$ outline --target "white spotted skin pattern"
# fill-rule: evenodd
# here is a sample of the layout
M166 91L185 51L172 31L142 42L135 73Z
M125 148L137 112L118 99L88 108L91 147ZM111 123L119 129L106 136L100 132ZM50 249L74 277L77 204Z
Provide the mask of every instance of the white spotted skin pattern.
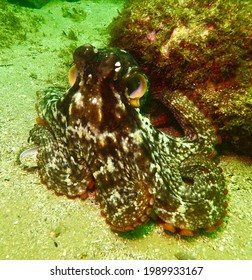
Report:
M30 137L35 144L39 146L37 158L39 171L42 182L46 184L49 189L53 189L58 194L63 194L71 197L80 196L86 192L87 188L92 180L92 176L84 160L78 154L70 152L70 146L65 134L65 117L58 112L56 108L56 101L66 92L61 88L50 88L45 91L38 92L38 100L37 109L39 113L39 119L47 123L37 123L30 132ZM50 126L46 125L50 123Z
M147 129L149 135L154 136L148 138L153 152L152 155L153 168L157 170L155 174L156 198L155 210L158 216L165 222L181 230L185 229L195 231L201 228L209 228L222 219L225 214L226 202L226 190L223 176L216 164L207 157L213 153L213 145L216 141L216 137L214 131L209 122L194 106L188 99L187 104L181 112L188 125L189 123L198 124L195 135L195 139L191 140L187 134L184 138L171 138L162 132L156 131L145 118L145 126L141 129ZM187 98L177 92L165 96L165 98L169 98L170 106L176 106L178 102ZM201 123L202 128L198 128Z
M90 45L83 45L74 52L74 61L79 75L74 85L66 92L59 88L49 90L39 93L37 107L39 118L46 123L36 124L30 135L32 140L39 146L38 161L42 181L57 192L72 196L85 192L90 181L94 178L96 188L97 198L107 222L114 229L124 231L130 230L147 221L154 213L163 221L181 230L186 229L193 231L214 226L224 216L225 210L226 191L223 176L214 162L209 158L213 151L216 140L215 132L210 123L187 98L178 92L165 94L162 101L174 114L186 134L183 138L174 138L154 128L147 117L130 105L127 81L131 76L140 71L135 62L126 52L116 49L108 49L98 50Z

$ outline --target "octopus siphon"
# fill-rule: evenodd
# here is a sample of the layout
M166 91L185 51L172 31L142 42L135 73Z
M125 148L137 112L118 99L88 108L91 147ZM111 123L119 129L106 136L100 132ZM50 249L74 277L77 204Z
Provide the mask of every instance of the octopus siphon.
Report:
M30 133L30 139L38 146L37 163L42 182L57 193L72 197L86 197L91 188L95 189L96 199L100 206L102 214L112 229L119 231L129 231L151 219L159 220L165 230L183 235L195 235L201 228L211 232L222 223L226 215L227 201L227 191L222 173L212 157L217 140L216 132L211 123L188 98L178 91L163 93L160 102L172 112L185 134L181 137L174 137L153 126L147 114L143 113L142 108L147 98L149 90L148 78L143 73L134 59L126 51L115 48L98 49L89 44L85 44L76 49L73 56L74 64L70 72L71 87L67 91L59 87L52 87L37 93L37 121Z

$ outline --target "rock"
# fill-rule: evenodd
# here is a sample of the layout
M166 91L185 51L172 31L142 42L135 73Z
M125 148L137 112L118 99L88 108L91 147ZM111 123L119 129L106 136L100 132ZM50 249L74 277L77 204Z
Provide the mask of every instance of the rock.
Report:
M191 92L189 90L188 97L194 101L196 105L210 116L214 124L216 124L219 130L218 132L222 139L222 146L221 144L222 151L227 150L233 150L239 153L252 156L252 87L251 85L247 87L238 87L206 88L198 88Z
M141 1L131 0L109 26L111 36L110 41L111 46L122 48L130 52L139 63L151 81L151 94L168 90L179 90L184 92L203 110L212 118L214 124L218 125L220 133L223 139L223 147L233 148L238 152L252 155L252 70L252 24L250 19L252 6L251 1L238 1L234 0L224 1L215 0L211 1L175 0L145 0Z
M34 8L38 8L38 9L42 7L47 4L47 3L51 1L49 0L9 0L7 1L14 4L18 4L22 6Z

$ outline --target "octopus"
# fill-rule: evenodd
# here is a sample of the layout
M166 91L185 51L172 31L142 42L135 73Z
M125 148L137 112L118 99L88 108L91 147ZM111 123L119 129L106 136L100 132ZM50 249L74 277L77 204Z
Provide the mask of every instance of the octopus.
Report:
M30 139L37 147L37 164L41 181L49 188L62 195L85 198L91 190L95 188L95 197L100 207L102 215L113 230L125 232L134 229L150 220L158 220L165 230L183 235L194 235L201 229L212 231L221 225L226 214L227 202L227 191L221 170L213 159L214 147L217 143L216 131L211 122L183 93L164 91L159 101L175 116L184 133L179 137L174 137L153 126L148 115L141 110L146 102L149 90L149 81L130 54L123 50L115 48L98 49L88 43L77 48L73 55L74 65L70 71L70 79L71 87L67 90L60 87L52 87L38 92L36 108L38 113L37 121L30 133Z

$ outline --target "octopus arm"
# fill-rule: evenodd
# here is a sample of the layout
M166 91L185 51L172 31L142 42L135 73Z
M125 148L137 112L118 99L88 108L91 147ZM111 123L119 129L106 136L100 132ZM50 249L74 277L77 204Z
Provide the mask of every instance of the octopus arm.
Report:
M210 120L202 113L199 110L194 104L194 103L180 92L176 91L174 92L166 92L163 97L162 101L164 105L168 107L174 115L182 128L184 132L184 138L176 138L174 144L179 150L184 153L186 157L193 154L203 154L208 157L212 155L214 151L214 146L217 144L218 140L215 129L212 125Z
M140 180L141 181L132 181L125 184L120 183L112 188L108 188L104 189L100 184L100 189L97 189L97 196L99 203L100 201L103 216L105 216L107 222L114 230L121 231L126 231L131 230L140 225L145 223L149 220L149 216L153 210L154 202L154 196L149 189L145 182Z
M173 182L168 178L165 182L165 187L157 188L158 196L157 194L156 204L158 215L162 220L175 228L182 230L186 229L194 232L201 228L207 229L216 225L225 217L227 204L226 202L225 204L227 192L222 174L217 166L212 162L208 160L203 156L192 156L181 164L179 171L179 175L174 173Z
M70 197L80 196L84 197L84 194L92 181L92 176L87 167L85 162L77 162L74 158L70 156L68 151L66 145L60 143L56 140L55 135L53 135L49 128L42 124L36 124L30 133L30 138L35 144L39 146L37 157L37 162L41 180L49 189L53 189L57 194L62 194L66 195Z

